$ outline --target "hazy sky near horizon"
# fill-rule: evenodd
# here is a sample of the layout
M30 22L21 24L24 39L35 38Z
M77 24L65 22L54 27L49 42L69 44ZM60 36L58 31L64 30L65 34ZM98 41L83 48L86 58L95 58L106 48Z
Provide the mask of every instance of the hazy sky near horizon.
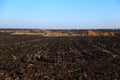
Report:
M30 28L49 29L87 29L108 28L120 28L120 1L118 0L0 0L0 28Z

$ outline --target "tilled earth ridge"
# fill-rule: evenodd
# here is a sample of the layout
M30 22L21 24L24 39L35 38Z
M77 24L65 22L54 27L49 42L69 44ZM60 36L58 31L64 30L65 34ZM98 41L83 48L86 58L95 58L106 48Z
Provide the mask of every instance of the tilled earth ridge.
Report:
M0 80L120 80L120 38L119 36L111 37L47 37L35 36L15 35L8 35L4 36L0 35Z

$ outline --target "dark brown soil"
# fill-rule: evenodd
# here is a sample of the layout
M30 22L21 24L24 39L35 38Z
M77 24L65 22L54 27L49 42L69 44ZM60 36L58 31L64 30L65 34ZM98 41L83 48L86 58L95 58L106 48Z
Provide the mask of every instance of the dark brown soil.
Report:
M35 36L15 35L10 35L6 34L8 35L0 35L0 80L120 80L120 38L119 36L109 37L47 37Z

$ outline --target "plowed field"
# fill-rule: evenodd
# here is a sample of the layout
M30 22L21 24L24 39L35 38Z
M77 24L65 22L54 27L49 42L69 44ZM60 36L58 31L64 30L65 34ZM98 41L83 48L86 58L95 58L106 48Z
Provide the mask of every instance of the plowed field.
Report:
M31 35L33 36L17 35L3 35L5 36L0 35L0 80L120 80L120 37L69 37L46 37Z

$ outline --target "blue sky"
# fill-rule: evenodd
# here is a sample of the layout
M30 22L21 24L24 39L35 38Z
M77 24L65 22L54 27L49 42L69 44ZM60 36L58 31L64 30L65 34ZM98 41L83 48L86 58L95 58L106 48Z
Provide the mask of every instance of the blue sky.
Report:
M49 29L90 29L107 28L120 28L120 1L118 0L0 0L0 28L30 28Z

